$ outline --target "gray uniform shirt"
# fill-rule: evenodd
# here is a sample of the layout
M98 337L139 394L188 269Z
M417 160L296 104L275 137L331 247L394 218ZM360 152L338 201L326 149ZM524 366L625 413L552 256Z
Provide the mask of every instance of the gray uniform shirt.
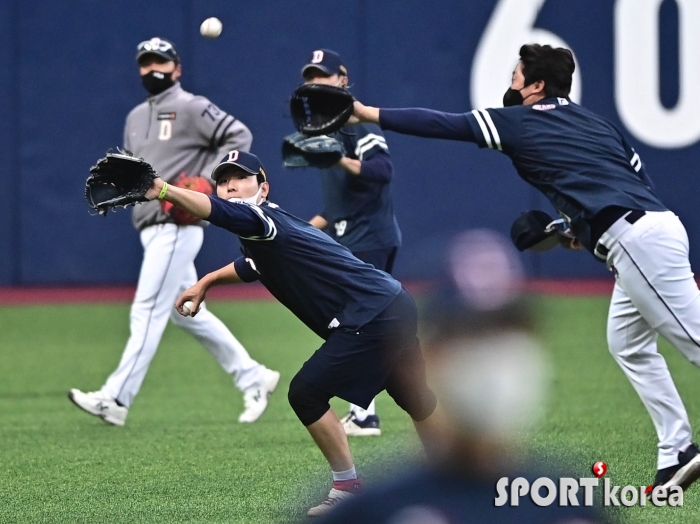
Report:
M183 90L178 82L174 86L138 105L128 114L124 134L124 147L138 157L144 157L165 181L172 182L183 172L190 176L201 175L208 179L213 169L228 152L235 149L249 151L252 143L252 134L245 125L201 96L196 96ZM174 222L163 210L158 200L135 205L132 217L134 226L140 230L151 225Z

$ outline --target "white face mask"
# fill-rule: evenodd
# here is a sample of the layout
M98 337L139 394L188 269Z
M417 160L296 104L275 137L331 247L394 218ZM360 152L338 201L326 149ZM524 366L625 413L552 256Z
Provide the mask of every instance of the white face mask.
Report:
M487 435L493 437L508 437L525 430L540 418L543 410L549 376L549 362L543 349L534 338L524 333L510 332L483 338L453 342L442 350L446 353L443 362L431 369L429 381L450 420L464 431L474 434Z
M256 194L250 197L245 198L237 197L233 197L228 199L229 202L240 203L245 203L255 205L259 204L259 201L263 186L261 184Z

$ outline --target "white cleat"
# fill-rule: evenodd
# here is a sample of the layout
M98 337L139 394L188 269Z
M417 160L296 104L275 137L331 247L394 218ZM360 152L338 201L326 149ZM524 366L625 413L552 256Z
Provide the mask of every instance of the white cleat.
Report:
M310 508L307 513L307 516L312 517L319 517L327 514L338 504L343 501L356 495L350 492L332 488L329 494L323 502L317 506Z
M280 378L280 372L265 369L263 377L262 383L254 386L244 391L244 410L239 417L238 421L242 423L251 423L256 421L263 413L267 407L270 394L275 390Z
M128 412L128 408L121 406L112 398L100 391L86 393L76 389L71 389L68 394L69 399L77 406L88 413L99 417L107 423L118 426L124 426Z

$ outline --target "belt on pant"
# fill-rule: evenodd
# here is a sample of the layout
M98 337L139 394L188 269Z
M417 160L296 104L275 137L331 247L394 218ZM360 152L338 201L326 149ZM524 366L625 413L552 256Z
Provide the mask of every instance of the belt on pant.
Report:
M638 210L632 210L624 215L623 218L630 224L634 224L642 217L646 214L646 211ZM609 248L603 245L599 240L595 247L594 251L594 255L599 259L605 261L607 260L607 256L609 252Z

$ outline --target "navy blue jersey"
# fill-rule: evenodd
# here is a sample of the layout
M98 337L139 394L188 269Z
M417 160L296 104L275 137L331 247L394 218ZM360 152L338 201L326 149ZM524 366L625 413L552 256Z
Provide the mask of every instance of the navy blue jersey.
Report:
M348 524L365 523L380 524L419 523L470 524L504 523L539 524L587 523L602 522L592 508L580 506L559 507L556 501L552 505L541 507L536 505L529 496L520 497L518 506L507 505L496 507L494 503L496 495L496 480L490 481L438 472L424 467L417 471L381 486L370 487L365 492L342 503L325 517L319 520L319 524ZM533 475L522 475L529 479L534 480Z
M626 210L663 211L667 209L657 196L640 158L615 126L603 118L564 98L547 98L534 105L478 110L463 114L450 114L427 110L380 110L381 127L411 134L475 142L481 147L497 150L509 156L520 176L543 193L560 213L571 220L573 230L579 240L592 252L597 237L605 231L595 231L595 219L606 208Z
M266 202L258 206L242 203L234 203L211 196L212 211L207 220L213 224L228 230L239 236L245 256L235 261L235 269L241 279L247 282L258 280L284 305L320 337L326 339L335 327L358 329L372 320L389 306L402 289L400 283L384 272L378 270L354 257L351 252L308 223L280 209L277 205Z
M334 240L347 247L354 252L397 247L401 246L401 234L394 212L391 194L391 181L393 174L393 168L384 136L379 126L371 124L359 124L344 127L341 131L331 135L343 144L347 157L362 161L362 169L359 175L354 175L337 166L322 170L321 175L324 209L321 214L328 222L328 232Z

